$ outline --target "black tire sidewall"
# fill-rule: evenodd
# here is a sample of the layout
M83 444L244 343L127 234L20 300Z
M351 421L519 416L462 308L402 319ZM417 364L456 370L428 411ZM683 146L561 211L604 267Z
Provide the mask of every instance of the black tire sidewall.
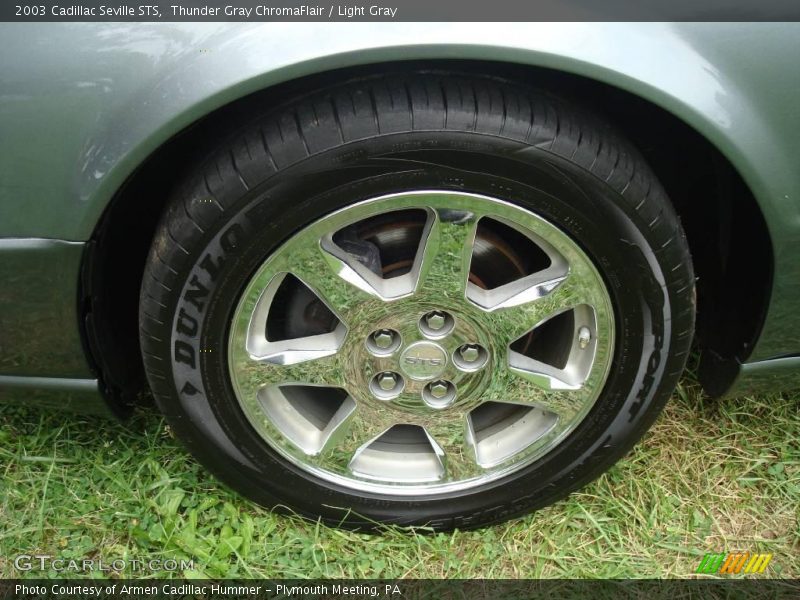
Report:
M564 158L514 141L479 134L437 132L397 134L351 143L306 159L244 194L224 223L206 232L198 247L188 249L192 254L189 267L178 272L184 288L173 298L169 366L177 393L160 403L182 438L189 437L191 450L225 482L265 505L288 504L300 513L338 523L351 510L348 525L363 525L371 520L430 525L438 528L469 527L512 517L549 503L597 476L626 452L654 420L676 381L664 374L676 371L671 359L670 300L662 267L648 237L647 225L613 188ZM242 291L257 267L288 237L319 218L358 201L390 193L422 189L455 190L488 195L518 204L560 227L584 249L602 275L614 304L616 324L614 362L603 392L588 416L564 442L540 460L504 478L463 492L410 498L358 492L313 477L277 454L250 426L233 392L228 372L227 342L231 318ZM208 292L200 301L187 301L187 291L199 285ZM195 335L180 325L180 315L187 315L198 324ZM212 415L218 426L201 423ZM189 347L195 360L188 361Z

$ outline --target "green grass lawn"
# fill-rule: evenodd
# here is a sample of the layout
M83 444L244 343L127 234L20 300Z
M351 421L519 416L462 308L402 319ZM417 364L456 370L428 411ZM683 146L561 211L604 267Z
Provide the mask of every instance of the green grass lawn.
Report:
M194 559L195 570L177 575L204 577L446 577L450 578L587 577L679 577L692 575L704 553L740 550L775 554L765 576L800 577L800 526L797 519L800 494L800 401L793 395L751 398L716 402L701 395L694 381L685 380L658 422L633 453L598 480L567 499L526 518L484 530L433 535L388 528L381 536L334 530L312 522L269 513L223 488L186 454L157 414L138 414L126 427L111 421L7 407L0 408L0 577L19 577L11 562L16 555L42 553L61 558Z

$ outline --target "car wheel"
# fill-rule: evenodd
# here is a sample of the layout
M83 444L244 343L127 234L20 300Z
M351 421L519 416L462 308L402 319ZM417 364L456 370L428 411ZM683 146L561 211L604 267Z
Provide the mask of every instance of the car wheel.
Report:
M142 285L140 320L144 363L155 398L174 430L198 459L237 491L266 506L287 506L301 515L351 527L369 528L376 523L427 525L439 529L474 527L507 519L548 504L593 479L626 453L654 420L677 383L690 345L694 319L693 273L686 240L665 192L640 155L600 118L566 100L510 82L442 73L414 73L353 81L320 90L231 124L229 136L209 143L208 153L176 188L155 236Z

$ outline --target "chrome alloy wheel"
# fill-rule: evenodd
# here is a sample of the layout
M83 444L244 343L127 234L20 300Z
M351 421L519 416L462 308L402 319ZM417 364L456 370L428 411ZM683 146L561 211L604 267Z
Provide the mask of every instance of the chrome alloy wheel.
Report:
M474 194L445 191L419 191L372 198L330 214L296 233L263 263L244 290L233 316L228 347L229 369L236 398L253 429L277 452L304 471L353 490L399 495L437 494L473 488L523 468L550 452L584 419L603 389L613 355L614 323L612 306L604 281L585 253L563 231L527 210L501 200Z

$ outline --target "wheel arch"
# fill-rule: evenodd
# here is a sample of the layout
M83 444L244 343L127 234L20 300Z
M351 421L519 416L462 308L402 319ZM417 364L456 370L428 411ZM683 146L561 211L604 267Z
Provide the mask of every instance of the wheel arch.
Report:
M231 89L208 98L153 134L133 155L142 154L123 181L109 196L88 242L82 268L81 321L93 363L105 385L111 404L130 404L145 386L138 344L136 317L139 285L147 251L170 190L192 162L202 157L202 147L215 137L224 134L227 125L248 111L275 105L287 97L297 96L346 78L374 75L389 70L448 70L522 80L583 102L605 114L640 148L671 196L688 236L698 276L698 338L703 358L702 378L705 388L716 395L724 392L738 372L731 367L747 359L759 335L769 303L773 258L769 231L756 198L731 159L696 126L698 118L708 129L713 124L688 105L680 116L674 109L680 106L666 92L611 71L594 69L592 77L582 73L586 66L573 61L570 69L508 61L485 61L441 58L436 60L377 62L321 71L264 86L265 78L241 83L231 97ZM769 269L749 269L758 274L748 294L733 294L732 265L770 265ZM735 242L744 232L749 236L748 249ZM313 67L323 68L325 61L317 61Z

